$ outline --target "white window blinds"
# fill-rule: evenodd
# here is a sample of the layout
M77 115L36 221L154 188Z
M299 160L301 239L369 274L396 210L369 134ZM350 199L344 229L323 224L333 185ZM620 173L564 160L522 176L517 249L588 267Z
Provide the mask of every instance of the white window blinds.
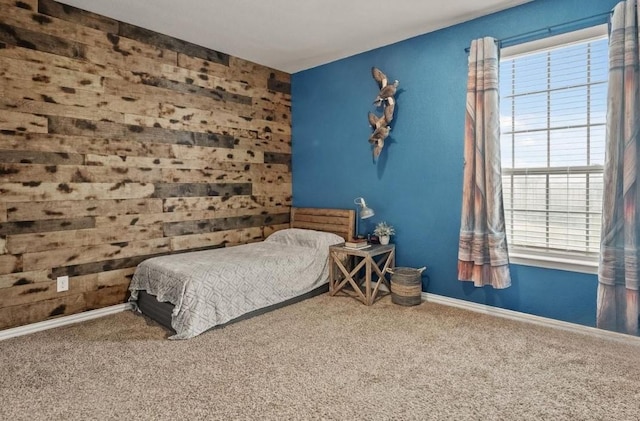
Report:
M501 122L501 145L505 215L509 245L512 254L536 259L561 261L578 260L596 263L599 250L603 180L608 57L608 43L606 35L585 39L576 32L577 41L538 48L533 51L512 56L503 53L500 66Z

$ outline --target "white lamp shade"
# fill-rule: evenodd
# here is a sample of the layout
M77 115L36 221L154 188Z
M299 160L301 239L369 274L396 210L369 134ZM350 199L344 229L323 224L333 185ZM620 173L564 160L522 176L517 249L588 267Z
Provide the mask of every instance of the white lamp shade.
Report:
M361 219L366 219L371 217L375 215L375 213L371 208L364 206L359 213L359 215Z
M359 219L366 219L371 217L375 214L373 210L367 206L365 201L363 197L359 197L354 200L354 202L360 209L358 213L358 218L356 218L356 229L355 234L357 238L359 235L359 225L358 223Z
M375 215L375 213L372 209L367 206L365 201L363 197L359 197L354 200L354 203L360 207L361 208L358 215L360 219L366 219L371 217Z

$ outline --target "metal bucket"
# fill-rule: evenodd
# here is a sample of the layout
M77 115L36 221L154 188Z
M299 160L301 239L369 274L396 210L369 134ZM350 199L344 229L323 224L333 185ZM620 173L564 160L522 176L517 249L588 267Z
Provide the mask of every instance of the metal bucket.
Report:
M421 274L427 267L423 267L418 269L405 267L395 267L397 268L388 269L388 272L392 274L391 281L391 295L393 303L405 306L419 305L421 302L422 287Z

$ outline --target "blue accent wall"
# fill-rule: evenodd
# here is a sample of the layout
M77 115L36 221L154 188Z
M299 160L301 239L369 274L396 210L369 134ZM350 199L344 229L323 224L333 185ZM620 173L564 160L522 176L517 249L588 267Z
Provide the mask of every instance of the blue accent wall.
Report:
M360 232L371 232L376 222L384 220L396 227L397 266L428 267L429 283L424 277L423 290L446 296L590 326L595 326L597 278L593 275L515 265L511 265L513 285L507 289L475 288L471 283L457 281L457 250L460 221L463 165L463 138L466 94L467 56L465 51L472 39L487 36L503 39L539 29L585 18L611 10L618 0L538 0L521 6L294 74L292 80L293 158L293 205L301 206L354 208L353 199L362 195L377 214L373 218L361 221ZM375 110L372 103L379 88L369 72L374 65L400 83L392 132L377 163L373 162L368 141L371 132L366 113ZM588 20L574 26L587 25Z

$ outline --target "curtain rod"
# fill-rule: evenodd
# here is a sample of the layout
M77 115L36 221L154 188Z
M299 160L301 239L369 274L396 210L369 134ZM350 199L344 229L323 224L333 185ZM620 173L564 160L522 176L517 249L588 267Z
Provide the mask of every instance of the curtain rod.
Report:
M613 11L610 11L586 17L554 25L523 33L497 40L495 41L498 43L499 47L503 47L503 44L508 43L515 40L532 37L537 34L550 33L556 31L560 28L568 26L587 21L595 20L601 18L612 15ZM465 52L469 53L470 49L469 47L465 47Z

